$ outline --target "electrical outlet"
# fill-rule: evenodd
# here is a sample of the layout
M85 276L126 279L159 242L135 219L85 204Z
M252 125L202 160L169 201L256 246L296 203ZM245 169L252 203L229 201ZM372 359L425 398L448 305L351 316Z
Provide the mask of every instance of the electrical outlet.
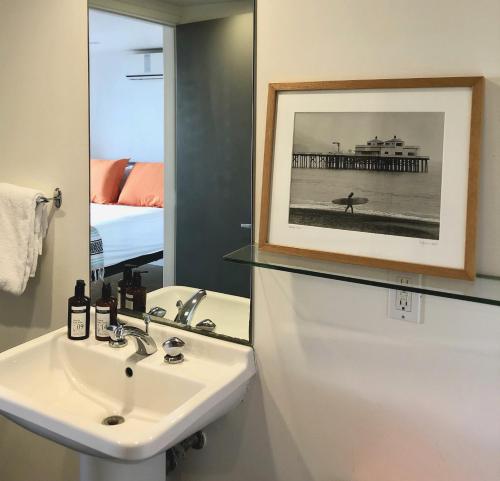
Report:
M405 290L405 286L417 286L421 285L421 275L399 273L392 276L392 280L401 285L401 289L390 289L388 299L388 318L410 322L419 323L423 322L421 315L422 294L417 293Z

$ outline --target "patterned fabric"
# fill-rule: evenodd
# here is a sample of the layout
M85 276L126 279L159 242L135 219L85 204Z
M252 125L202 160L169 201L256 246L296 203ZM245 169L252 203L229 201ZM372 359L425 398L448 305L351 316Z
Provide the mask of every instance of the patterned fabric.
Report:
M97 229L91 226L90 239L90 254L91 274L92 282L104 279L104 263L103 246L101 237Z

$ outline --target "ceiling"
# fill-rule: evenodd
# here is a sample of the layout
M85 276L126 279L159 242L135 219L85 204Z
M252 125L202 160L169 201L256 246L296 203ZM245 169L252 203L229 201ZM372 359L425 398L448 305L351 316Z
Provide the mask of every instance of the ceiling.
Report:
M111 51L152 48L163 48L163 26L153 23L124 16L91 9L89 12L89 42L93 51Z
M118 0L88 0L91 14L90 22L91 40L96 50L116 49L115 41L125 42L128 48L157 48L150 42L157 43L147 36L155 34L145 32L148 24L141 26L141 21L129 18L129 25L122 27L123 23L119 19L114 18L103 12L115 12L133 17L146 19L166 25L174 26L180 24L196 22L227 17L235 15L250 13L254 12L254 0ZM121 27L122 39L109 38L109 32Z
M239 0L236 0L201 0L161 0L165 3L178 6L195 6L211 4L218 3L232 3Z

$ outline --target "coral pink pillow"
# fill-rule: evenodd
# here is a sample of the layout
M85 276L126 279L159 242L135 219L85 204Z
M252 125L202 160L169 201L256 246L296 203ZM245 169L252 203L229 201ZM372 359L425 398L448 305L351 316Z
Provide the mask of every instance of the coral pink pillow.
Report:
M157 163L145 162L143 163L136 163L132 169L123 187L118 200L118 204L138 206L159 207L163 207L164 189L163 183L164 175L164 167L163 163Z
M119 186L129 159L109 160L91 159L91 202L101 204L116 203L119 193Z

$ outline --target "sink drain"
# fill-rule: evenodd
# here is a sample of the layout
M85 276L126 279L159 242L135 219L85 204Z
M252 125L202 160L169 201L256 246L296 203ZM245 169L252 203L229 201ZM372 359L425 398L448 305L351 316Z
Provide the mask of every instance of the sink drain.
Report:
M102 422L103 425L112 426L118 425L124 423L126 419L121 416L115 415L112 416L106 417Z

